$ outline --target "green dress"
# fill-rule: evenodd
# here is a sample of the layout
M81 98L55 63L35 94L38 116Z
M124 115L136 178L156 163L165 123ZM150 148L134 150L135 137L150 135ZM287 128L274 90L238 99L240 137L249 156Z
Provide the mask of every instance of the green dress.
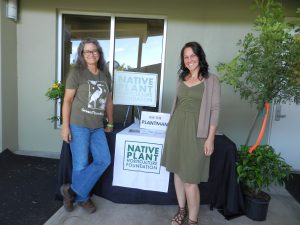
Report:
M168 171L175 173L186 183L190 183L197 184L201 182L207 182L209 174L210 157L204 155L204 145L205 139L196 137L197 131L200 107L204 89L204 83L203 83L189 87L185 84L182 81L178 88L177 101L175 110L170 120L166 134L163 153L161 161L161 165L165 166Z

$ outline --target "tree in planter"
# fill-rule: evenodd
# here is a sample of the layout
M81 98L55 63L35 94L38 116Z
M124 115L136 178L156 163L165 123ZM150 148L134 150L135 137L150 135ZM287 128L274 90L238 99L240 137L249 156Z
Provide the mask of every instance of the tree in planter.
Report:
M300 73L300 41L295 38L290 32L295 28L292 25L284 21L282 6L277 2L273 0L254 0L255 4L260 13L256 19L254 25L255 33L248 33L243 40L238 41L240 49L237 55L228 64L221 63L216 67L221 76L221 81L233 86L234 90L239 92L241 97L257 107L257 115L251 127L246 143L247 145L254 126L260 113L264 108L265 103L275 103L273 104L291 102L300 103L300 85L299 81Z
M294 28L292 25L284 21L282 6L274 0L254 0L256 7L260 12L254 23L254 32L246 35L243 40L238 41L240 48L237 55L228 63L221 63L216 67L221 76L220 81L232 86L236 92L240 93L241 98L256 106L257 110L257 114L249 132L245 145L238 151L237 170L239 182L241 182L246 195L247 201L249 196L255 198L266 198L267 205L270 198L262 189L267 188L273 183L283 185L285 180L289 177L292 168L278 155L270 145L247 146L254 127L259 116L266 106L270 103L277 104L289 102L300 103L300 42L291 32ZM257 212L265 211L265 215L252 215L252 209L247 211L250 207L246 202L246 215L255 220L265 220L267 207ZM264 121L264 125L266 124L267 116L267 112ZM262 136L263 132L261 132L260 137ZM252 152L255 147L256 150Z

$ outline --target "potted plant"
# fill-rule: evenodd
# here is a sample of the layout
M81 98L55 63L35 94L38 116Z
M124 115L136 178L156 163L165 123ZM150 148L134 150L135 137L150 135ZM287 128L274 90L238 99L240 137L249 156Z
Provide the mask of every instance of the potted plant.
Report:
M45 96L49 99L47 100L52 100L56 103L55 104L59 103L60 105L62 101L64 96L65 88L64 84L61 83L57 81L55 81L47 91L45 94ZM47 119L50 120L52 122L56 122L60 121L60 116L54 115Z
M257 112L255 119L250 129L245 145L238 152L238 160L237 164L238 172L238 178L242 185L246 198L261 199L261 197L266 195L261 192L263 188L267 188L274 182L282 185L285 178L289 176L291 169L278 154L275 153L271 146L259 145L259 141L253 146L248 146L250 137L257 120L266 107L264 122L264 127L268 117L268 107L269 103L273 104L291 102L300 103L300 90L299 86L300 64L300 41L290 32L294 29L293 25L284 20L282 5L274 0L254 0L255 5L259 12L254 24L254 32L246 34L243 40L238 41L240 48L237 55L228 63L221 63L216 67L221 76L220 81L232 86L236 92L240 93L241 98L256 106ZM261 218L251 217L255 220L265 220L265 215ZM249 206L247 205L249 201L246 201L246 211ZM269 195L265 199L269 202ZM263 133L262 131L259 136L262 137Z
M291 168L280 155L279 153L276 153L272 147L268 145L259 145L250 155L249 150L250 146L242 146L238 152L237 157L237 168L238 180L242 185L243 191L245 195L245 214L250 218L254 220L260 221L265 220L267 213L270 197L264 190L268 190L270 185L284 185L285 180L289 178L291 172Z

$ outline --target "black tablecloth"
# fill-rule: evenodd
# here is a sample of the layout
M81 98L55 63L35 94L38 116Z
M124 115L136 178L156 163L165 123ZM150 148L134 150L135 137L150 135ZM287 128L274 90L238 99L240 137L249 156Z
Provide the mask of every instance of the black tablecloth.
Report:
M237 182L236 168L235 164L236 158L236 146L226 135L216 135L215 142L215 151L211 157L210 170L210 174L208 182L199 183L200 189L200 194L201 204L209 204L211 209L216 208L220 210L223 215L227 218L233 217L242 214L244 207L243 197L240 187ZM93 193L116 203L141 204L167 205L172 204L177 204L176 196L175 192L173 174L170 174L168 193L141 190L137 189L116 186L112 186L115 145L116 135L121 129L116 129L114 132L106 134L111 154L112 163L111 164L97 183L93 189ZM71 183L71 178L72 162L69 144L63 142L60 160L60 165L58 177L58 189L64 183ZM56 198L62 199L58 191Z

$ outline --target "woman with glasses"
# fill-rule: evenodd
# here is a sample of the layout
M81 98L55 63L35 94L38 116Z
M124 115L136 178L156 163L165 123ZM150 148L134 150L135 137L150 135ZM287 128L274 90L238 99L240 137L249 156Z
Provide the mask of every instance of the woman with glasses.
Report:
M90 38L82 40L77 50L77 59L74 68L70 72L67 78L65 92L62 109L62 126L61 133L62 139L70 145L72 156L72 184L66 184L62 185L60 190L64 200L64 206L67 211L72 211L74 201L87 212L92 213L96 211L96 208L90 197L90 192L110 163L111 159L106 137L104 132L111 132L113 128L113 107L111 89L111 77L107 69L102 49L96 39ZM103 120L107 118L108 124L104 127ZM92 163L89 162L89 156L90 152L92 156Z
M205 54L199 43L195 42L189 42L184 45L181 51L181 62L179 72L179 77L177 83L177 89L171 113L171 116L166 135L162 160L161 164L167 168L167 170L174 173L174 181L178 204L179 204L178 210L171 222L172 225L194 225L198 224L198 218L200 202L200 192L198 184L201 182L207 182L209 174L210 157L214 149L214 139L218 123L220 99L220 89L219 82L216 76L208 72L208 65Z

